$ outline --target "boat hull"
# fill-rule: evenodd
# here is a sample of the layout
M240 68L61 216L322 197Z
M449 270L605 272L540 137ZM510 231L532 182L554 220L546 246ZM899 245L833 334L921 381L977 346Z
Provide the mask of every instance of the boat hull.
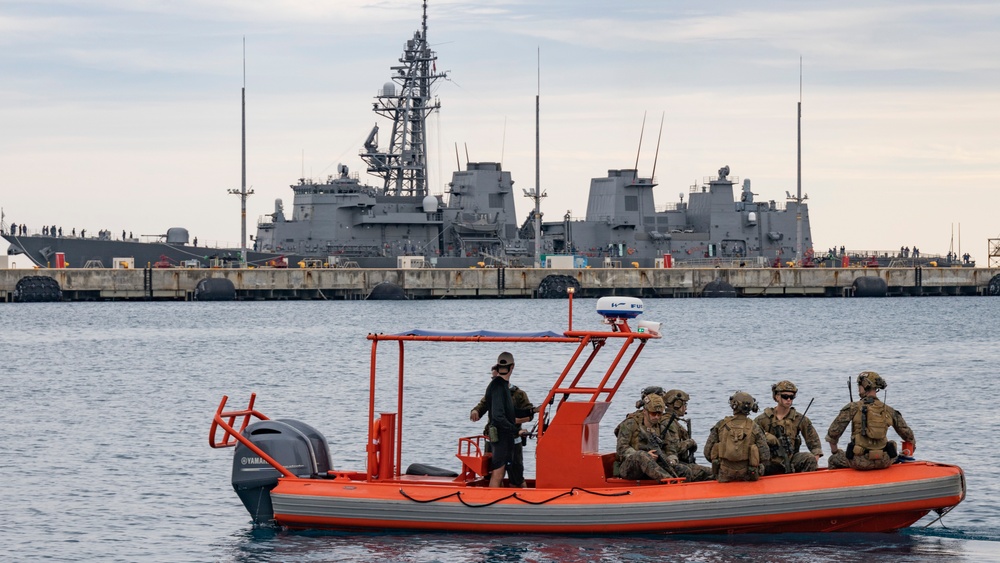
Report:
M959 467L925 462L911 462L880 471L822 470L813 473L767 477L751 483L694 483L651 485L625 481L605 488L543 489L492 489L445 481L407 480L380 482L286 478L271 492L275 523L293 529L308 528L384 530L499 531L522 533L723 533L832 532L841 531L888 532L909 526L932 510L944 510L956 505L966 496L964 475Z

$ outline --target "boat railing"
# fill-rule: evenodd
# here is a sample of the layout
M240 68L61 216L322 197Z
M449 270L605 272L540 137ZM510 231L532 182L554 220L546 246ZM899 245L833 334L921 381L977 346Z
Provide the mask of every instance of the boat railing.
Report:
M295 475L243 435L243 433L250 424L252 419L269 420L267 416L253 408L256 394L252 392L247 408L234 411L224 411L229 397L224 395L217 410L210 428L209 444L212 448L235 447L238 442L251 450L275 469L287 477L295 477ZM238 431L235 427L236 420L242 418ZM221 440L217 439L220 427L223 432Z
M462 481L469 481L481 476L485 476L489 474L489 465L493 454L485 452L485 436L479 435L477 436L465 437L459 438L457 457L462 463L462 471L457 480Z

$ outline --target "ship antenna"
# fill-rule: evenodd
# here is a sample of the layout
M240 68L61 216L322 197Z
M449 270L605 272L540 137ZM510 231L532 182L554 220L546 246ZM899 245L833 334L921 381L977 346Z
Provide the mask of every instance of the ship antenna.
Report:
M796 207L796 262L800 267L802 264L802 213L801 208L803 200L802 191L801 156L801 133L802 101L802 58L800 55L800 95L797 110L797 178Z
M241 89L241 118L242 136L241 157L242 177L240 190L230 189L228 193L239 196L241 200L241 253L240 260L242 269L247 267L246 222L246 199L255 192L252 189L248 191L246 185L246 145L245 92L246 72L245 35L243 41L243 85Z
M533 215L534 231L534 268L541 268L541 217L540 204L541 198L546 196L541 192L540 181L540 47L537 47L536 88L536 148L535 163L536 167L535 182L535 191L532 197L534 200L534 211Z
M636 177L638 177L638 170L639 154L641 150L642 139L644 134L644 128L646 117L647 112L645 110L641 128L636 160L635 169L636 173Z
M655 173L662 136L662 132L665 115L665 110L661 116L661 120L656 149L652 171L651 178L650 177L651 183L655 181Z
M500 160L501 168L502 168L505 150L505 140L506 134L507 118L505 115L502 139L501 156Z
M457 168L455 168L459 171L461 171L461 166L460 162L459 151L457 146L457 142L456 141L455 146L456 164Z
M464 145L466 155L466 159L467 163L467 165L470 161L467 144L467 142L465 142Z

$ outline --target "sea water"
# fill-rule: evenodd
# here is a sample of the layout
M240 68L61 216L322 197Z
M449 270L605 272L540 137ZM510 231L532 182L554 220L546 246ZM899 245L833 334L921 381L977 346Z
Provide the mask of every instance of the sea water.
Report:
M967 475L968 498L938 523L933 513L902 533L714 536L598 535L585 537L497 534L293 532L256 529L229 484L233 450L208 447L209 423L223 395L230 395L230 408L243 408L251 393L258 393L256 407L273 418L295 418L316 427L328 438L335 468L363 470L370 356L369 332L395 332L413 328L565 330L570 320L565 300L445 300L398 302L78 303L0 305L0 476L0 553L13 560L192 561L774 561L933 561L946 557L961 561L998 560L1000 471L997 452L1000 348L1000 299L965 297L873 299L646 299L644 319L662 322L663 338L649 343L601 424L601 451L614 451L613 427L633 409L641 387L653 385L687 390L694 437L702 446L713 423L728 413L728 396L740 389L755 395L762 408L771 404L770 384L788 378L799 386L797 409L816 399L808 413L822 436L851 393L853 377L862 370L877 370L887 381L886 402L901 411L917 436L916 457L960 465ZM571 344L431 344L407 346L403 466L416 461L457 470L456 439L482 431L467 416L485 389L497 353L509 349L517 360L512 380L539 403L572 350ZM380 346L379 411L395 411L394 344ZM601 329L592 299L573 303L573 328ZM533 442L525 452L526 473L534 474Z

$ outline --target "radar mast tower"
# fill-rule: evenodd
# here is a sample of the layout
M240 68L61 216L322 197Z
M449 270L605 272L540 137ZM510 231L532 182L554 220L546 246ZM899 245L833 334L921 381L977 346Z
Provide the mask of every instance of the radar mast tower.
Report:
M392 77L375 98L372 109L376 114L392 120L392 129L388 148L383 149L378 146L378 125L376 124L365 143L360 155L367 164L369 173L383 179L382 191L384 195L422 197L428 195L426 119L429 114L441 108L439 99L432 97L431 88L438 79L447 77L447 73L436 71L436 54L429 46L427 40L427 0L423 4L422 26L405 45L398 64L391 67Z

